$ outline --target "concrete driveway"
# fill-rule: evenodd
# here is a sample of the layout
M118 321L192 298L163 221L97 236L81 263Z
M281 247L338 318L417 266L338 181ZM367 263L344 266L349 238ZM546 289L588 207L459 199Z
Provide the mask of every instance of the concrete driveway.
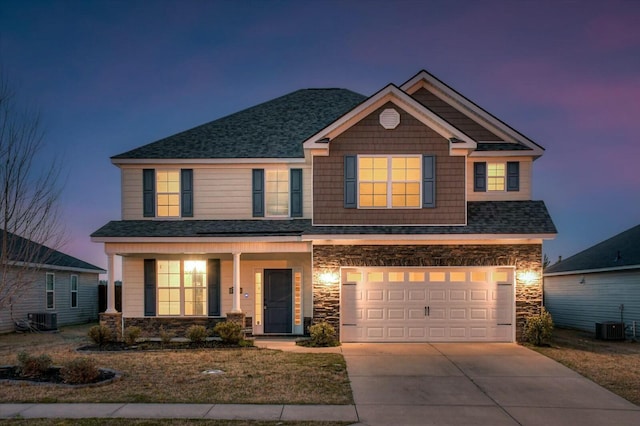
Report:
M346 361L360 423L368 425L539 425L551 426L587 425L640 425L640 408L554 361L524 347L509 343L383 344L366 344L344 343L341 349Z

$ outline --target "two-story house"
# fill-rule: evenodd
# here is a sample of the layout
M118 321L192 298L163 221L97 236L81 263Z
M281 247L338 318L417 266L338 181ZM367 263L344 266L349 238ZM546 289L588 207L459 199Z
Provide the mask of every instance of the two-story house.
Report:
M543 201L531 201L532 164L545 150L424 70L400 86L390 84L368 98L345 89L308 89L295 92L113 157L112 161L122 172L122 219L108 223L92 235L92 241L104 243L109 262L110 300L105 319L146 328L184 327L194 323L212 324L222 318L244 318L254 335L303 334L309 324L325 320L336 326L342 341L513 341L519 338L524 319L541 307L542 242L557 233ZM113 256L123 257L123 313L115 312L113 301Z

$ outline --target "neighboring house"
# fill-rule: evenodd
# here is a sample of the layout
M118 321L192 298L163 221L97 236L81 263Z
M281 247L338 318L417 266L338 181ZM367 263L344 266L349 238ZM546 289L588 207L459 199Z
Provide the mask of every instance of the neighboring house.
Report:
M62 326L96 321L98 317L98 287L99 275L107 271L66 254L28 240L14 234L7 233L11 247L21 247L16 252L31 254L28 260L29 265L25 266L25 260L11 254L9 249L9 263L5 268L7 275L20 275L20 289L12 295L9 303L0 309L0 333L13 332L16 328L16 322L23 323L30 319L33 325L43 328L56 328L51 326ZM43 259L38 263L34 263L34 259ZM6 292L5 288L0 282L0 288ZM0 243L3 237L0 231ZM4 274L0 274L1 281Z
M121 169L122 217L93 232L92 241L103 243L112 269L115 254L123 257L123 323L155 330L160 326L183 328L192 323L212 324L224 318L243 319L254 335L275 334L303 335L309 324L327 320L336 327L343 341L515 341L527 315L539 312L542 300L542 240L556 237L556 229L542 201L531 201L532 163L543 154L544 149L423 70L400 87L390 84L368 98L345 89L308 89L295 92L113 157L112 162ZM122 323L111 302L104 320L115 326Z
M614 322L625 322L628 333L632 333L634 322L636 326L635 336L640 336L640 260L640 224L547 268L544 273L544 304L551 314L556 325L590 331L595 331L595 323Z

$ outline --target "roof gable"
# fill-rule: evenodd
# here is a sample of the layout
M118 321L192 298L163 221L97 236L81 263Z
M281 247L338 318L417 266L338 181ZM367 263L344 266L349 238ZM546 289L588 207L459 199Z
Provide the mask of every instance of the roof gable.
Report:
M402 85L400 89L412 95L421 89L425 89L445 103L477 123L488 132L497 136L496 142L509 142L528 147L532 151L529 153L537 157L541 156L545 149L470 100L425 70L424 69ZM489 142L486 140L478 140L478 142ZM483 137L487 137L486 133Z
M597 270L612 270L621 269L640 268L640 224L623 232L597 244L564 260L549 267L545 270L545 274L549 274L579 272Z
M220 158L224 159L241 158L304 158L302 142L311 135L332 122L364 100L364 96L346 89L305 89L296 91L174 135L112 157L112 161L117 164L127 159L207 159Z
M390 84L332 123L310 137L304 143L304 149L326 149L329 142L377 109L389 102L393 103L448 140L457 142L455 148L465 148L476 149L475 141L458 129L451 125L440 117L408 95L393 84Z

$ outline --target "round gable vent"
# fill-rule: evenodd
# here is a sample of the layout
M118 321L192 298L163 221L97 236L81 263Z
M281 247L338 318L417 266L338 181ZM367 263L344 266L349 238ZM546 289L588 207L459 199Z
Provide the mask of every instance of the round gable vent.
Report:
M382 127L386 129L395 129L399 125L400 121L400 114L394 108L386 109L380 113L379 120Z

